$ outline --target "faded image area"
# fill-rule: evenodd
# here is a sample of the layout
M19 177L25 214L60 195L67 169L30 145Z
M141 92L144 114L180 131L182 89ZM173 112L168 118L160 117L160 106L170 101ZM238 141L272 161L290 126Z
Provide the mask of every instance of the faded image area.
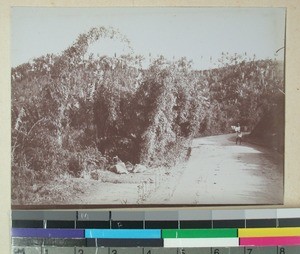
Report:
M62 207L71 205L104 207L109 206L233 205L252 204L283 204L284 154L284 114L285 96L284 73L285 38L285 8L31 8L13 7L12 11L11 48L11 105L12 207Z

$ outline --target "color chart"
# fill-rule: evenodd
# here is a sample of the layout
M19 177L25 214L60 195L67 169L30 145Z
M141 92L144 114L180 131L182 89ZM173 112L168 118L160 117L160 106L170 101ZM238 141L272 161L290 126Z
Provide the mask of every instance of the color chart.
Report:
M300 209L284 209L206 210L157 210L143 211L139 210L85 211L12 211L12 253L37 254L50 254L54 253L69 254L87 254L91 253L110 254L178 254L191 254L198 253L203 254L293 254L300 253Z

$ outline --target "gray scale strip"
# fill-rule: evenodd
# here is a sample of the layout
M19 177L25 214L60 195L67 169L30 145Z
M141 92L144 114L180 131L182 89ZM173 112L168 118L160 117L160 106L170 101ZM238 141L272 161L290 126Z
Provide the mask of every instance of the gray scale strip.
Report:
M178 215L179 220L183 221L186 220L212 220L212 211L210 210L179 210Z
M12 219L15 220L62 220L75 221L76 219L76 211L12 211Z
M300 218L300 208L283 208L281 209L277 209L277 217L278 219L283 218Z
M130 221L137 220L211 220L219 220L230 219L234 220L241 219L267 219L274 218L272 219L281 218L300 218L300 208L281 208L277 209L251 209L241 210L237 209L223 210L186 210L170 211L166 210L150 211L112 211L111 216L113 220L126 220ZM16 210L12 212L12 220L74 220L109 221L110 217L110 211L40 211Z
M111 219L115 221L144 221L145 219L145 212L134 211L130 212L126 211L112 211L111 214Z
M110 219L110 212L108 211L79 211L77 216L77 220L80 221L109 221Z
M212 213L212 220L244 220L246 219L245 210L213 210Z
M180 221L211 221L213 229L214 227L214 221L223 220L245 220L245 227L248 227L247 221L260 220L268 220L272 219L277 221L274 225L280 226L279 219L300 219L300 208L287 208L273 209L249 209L243 210L239 209L201 210L192 209L188 210L165 210L143 211L109 211L33 211L23 210L12 211L12 220L29 220L33 221L42 220L44 221L44 228L47 228L47 221L51 220L60 221L75 221L74 227L76 228L76 221L108 221L110 224L110 229L112 221L143 221L143 226L145 229L145 221L178 221L178 228L180 228Z
M145 220L148 221L178 221L179 216L178 215L178 211L146 211L145 214Z
M246 209L245 211L245 215L246 219L276 219L277 217L277 210L275 209Z

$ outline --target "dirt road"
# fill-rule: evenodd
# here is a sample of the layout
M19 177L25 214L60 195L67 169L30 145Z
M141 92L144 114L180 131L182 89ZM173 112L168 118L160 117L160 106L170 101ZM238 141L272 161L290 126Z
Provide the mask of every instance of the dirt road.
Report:
M192 147L192 154L182 174L177 178L170 179L169 181L173 181L173 186L168 182L168 188L165 188L163 183L146 201L146 203L181 204L279 204L283 202L283 160L281 155L267 149L248 144L235 145L235 134L230 134L194 139Z
M279 204L283 202L283 161L282 156L270 150L246 143L241 145L235 145L235 134L223 135L199 138L193 141L191 156L187 162L170 169L161 168L157 169L150 169L143 173L132 173L125 175L118 175L108 171L102 171L100 177L101 181L81 178L76 179L78 186L85 186L84 191L68 201L72 204L121 205L154 204L192 204L196 205L227 204Z

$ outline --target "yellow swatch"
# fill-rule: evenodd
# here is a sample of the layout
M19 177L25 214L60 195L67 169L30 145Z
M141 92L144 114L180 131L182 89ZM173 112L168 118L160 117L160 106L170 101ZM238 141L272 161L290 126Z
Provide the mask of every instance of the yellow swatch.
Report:
M238 237L271 237L290 236L300 236L300 227L293 227L289 228L248 228L238 229Z

